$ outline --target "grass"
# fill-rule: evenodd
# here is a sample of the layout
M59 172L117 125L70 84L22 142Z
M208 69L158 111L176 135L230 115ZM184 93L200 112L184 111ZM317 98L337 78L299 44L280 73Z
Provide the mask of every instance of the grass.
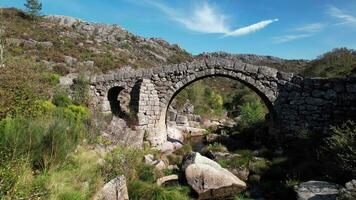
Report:
M215 143L210 144L206 147L206 151L219 152L228 152L227 148L222 144L217 142L213 142Z
M134 181L129 184L128 189L130 199L135 200L189 200L189 188L177 186L178 187L165 187L159 186L154 183L154 184L147 183L142 181Z

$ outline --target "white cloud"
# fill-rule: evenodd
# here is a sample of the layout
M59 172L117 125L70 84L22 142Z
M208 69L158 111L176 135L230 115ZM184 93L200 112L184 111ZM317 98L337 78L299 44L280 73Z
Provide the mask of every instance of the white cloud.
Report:
M327 13L328 14L333 17L334 17L338 19L342 21L338 24L347 24L351 25L356 26L356 16L349 14L346 12L334 6L328 6Z
M231 31L225 34L225 36L237 36L244 35L255 32L259 30L264 28L270 24L279 20L277 19L273 19L269 20L265 20L248 26Z
M192 11L180 11L176 9L169 7L162 3L155 1L147 0L148 3L156 7L169 16L173 20L182 24L188 29L196 32L205 33L217 33L224 34L224 36L239 36L244 35L255 32L266 27L267 26L272 23L278 21L278 19L272 19L261 21L257 23L244 27L233 30L230 27L227 23L228 17L220 12L214 7L210 5L206 2L200 5L195 6Z
M286 35L280 36L273 38L274 42L277 43L284 43L299 39L309 37L313 35L314 34L295 34L293 35Z

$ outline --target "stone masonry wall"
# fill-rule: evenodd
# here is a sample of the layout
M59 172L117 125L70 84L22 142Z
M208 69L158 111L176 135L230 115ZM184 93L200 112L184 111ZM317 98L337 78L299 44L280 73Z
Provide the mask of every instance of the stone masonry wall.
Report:
M302 129L325 132L332 125L348 119L356 120L355 114L356 110L356 78L324 79L305 79L299 76L264 66L257 66L244 63L233 57L219 57L219 55L215 55L189 63L183 63L176 65L171 65L160 67L127 71L119 71L114 73L91 77L91 88L98 105L106 105L105 101L105 97L110 89L114 87L122 87L126 91L130 93L136 84L140 85L139 116L139 126L149 132L151 143L158 144L165 141L166 124L166 113L170 103L177 93L186 86L198 80L212 76L221 76L233 79L242 82L256 92L262 99L268 108L275 126L284 134L292 134Z

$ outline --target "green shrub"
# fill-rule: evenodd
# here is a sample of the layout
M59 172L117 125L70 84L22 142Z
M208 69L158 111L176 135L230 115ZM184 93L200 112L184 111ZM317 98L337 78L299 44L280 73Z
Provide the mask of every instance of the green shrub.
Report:
M78 112L74 109L66 108L55 108L54 110L41 116L34 118L25 118L21 117L13 118L6 118L0 121L0 146L1 158L11 159L25 157L29 158L35 167L41 169L47 169L51 166L57 164L66 157L66 156L81 140L85 138L88 129L86 122L89 118L86 112Z
M73 88L74 93L73 98L73 103L77 105L84 105L88 103L89 99L89 82L87 78L83 75L80 75L76 80L74 85Z
M335 179L348 181L347 179L350 177L356 177L356 126L355 122L348 121L339 126L332 127L331 132L331 136L325 139L325 144L322 149L322 153L325 163L324 165L329 176Z
M157 184L153 183L148 183L140 181L134 181L128 185L128 190L130 199L135 200L188 200L190 199L188 195L189 191L189 189L184 187L166 187L158 186Z
M157 177L157 175L155 171L154 167L146 164L142 164L137 167L138 178L143 181L151 183L154 183L156 181Z
M143 166L143 159L144 155L148 154L149 152L135 148L118 146L106 156L105 160L107 164L103 167L102 172L104 177L106 181L109 181L116 177L120 175L124 175L128 182L135 180L139 177L137 170L142 164Z
M67 107L72 104L72 101L65 92L60 92L55 94L52 101L54 105L61 107Z
M206 147L206 151L219 152L226 152L228 151L226 147L220 143L219 142L215 142L211 144L210 144Z
M241 117L240 124L242 129L250 128L253 127L264 120L265 114L264 108L261 102L259 101L254 101L252 102L245 103L241 106L240 107L240 113Z

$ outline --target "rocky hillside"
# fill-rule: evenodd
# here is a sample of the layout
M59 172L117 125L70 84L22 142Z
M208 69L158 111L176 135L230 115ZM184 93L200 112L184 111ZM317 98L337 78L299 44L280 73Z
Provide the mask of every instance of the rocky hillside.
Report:
M3 19L5 32L6 44L6 51L8 56L14 56L29 57L38 62L44 63L47 67L62 75L80 71L100 73L119 68L126 67L150 67L165 64L178 63L191 60L192 56L182 49L177 45L172 45L161 39L153 38L144 38L131 33L117 25L108 25L91 23L70 17L62 16L52 16L38 17L34 21L21 11L16 9L4 9Z
M266 56L251 54L230 54L223 52L215 52L217 53L212 53L208 54L204 53L199 55L194 58L199 59L206 57L219 54L219 56L224 57L231 59L235 59L243 61L243 62L255 65L259 65L272 67L282 71L291 72L299 74L309 66L307 65L311 62L307 60L298 59L300 60L289 60L271 56Z
M49 16L39 17L34 20L30 19L26 14L19 10L15 9L4 9L2 18L4 23L6 43L6 52L8 56L23 57L29 57L37 62L42 63L49 69L61 75L83 71L85 72L102 73L124 67L130 67L134 68L143 67L149 67L166 64L178 63L195 59L199 59L209 54L202 54L195 57L188 53L177 45L172 45L162 39L154 38L146 38L134 35L118 25L110 25L91 23L74 18L65 16ZM233 56L248 63L260 65L265 65L282 69L286 71L299 72L306 66L307 61L303 60L286 60L269 56L261 56L246 54L229 55L221 52L226 56Z

